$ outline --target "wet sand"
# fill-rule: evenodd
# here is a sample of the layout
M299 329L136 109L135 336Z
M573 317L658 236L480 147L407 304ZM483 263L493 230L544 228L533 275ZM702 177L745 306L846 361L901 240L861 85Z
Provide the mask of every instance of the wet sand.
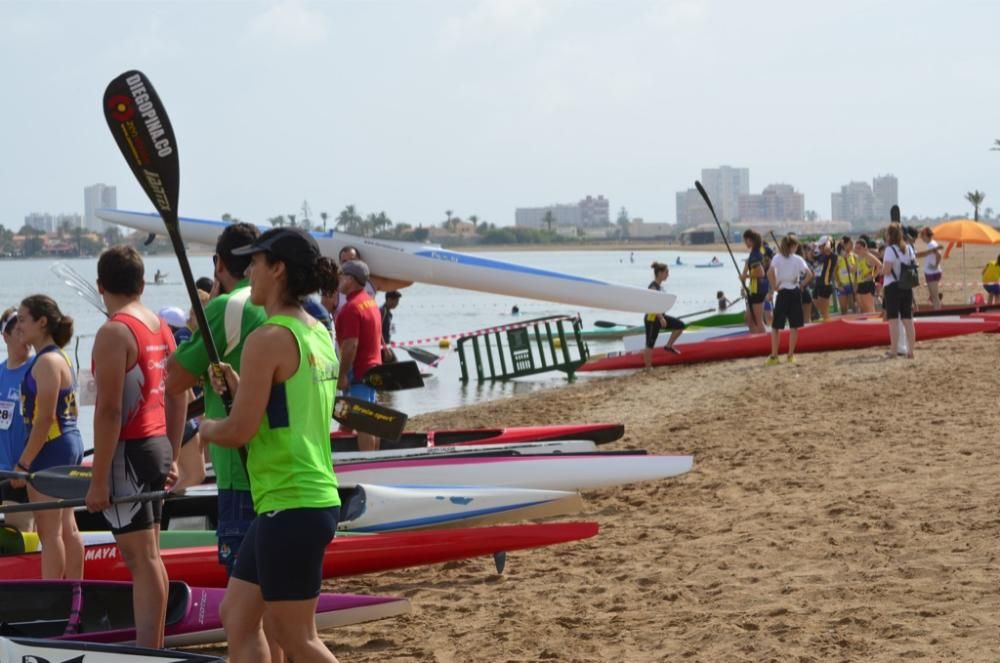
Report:
M595 539L509 555L507 572L498 577L487 558L328 582L328 590L407 595L414 612L402 618L326 632L322 635L342 662L427 661L442 663L513 661L973 661L1000 661L1000 453L997 442L1000 414L992 378L997 373L999 335L977 335L917 344L917 360L880 360L881 349L803 355L795 366L765 367L759 359L661 369L645 374L587 379L564 388L413 418L411 428L525 425L559 422L624 421L627 436L610 447L695 454L695 471L680 478L587 493L587 509L579 518L599 521L602 531ZM990 250L970 248L968 278L975 278ZM955 257L945 267L958 280Z

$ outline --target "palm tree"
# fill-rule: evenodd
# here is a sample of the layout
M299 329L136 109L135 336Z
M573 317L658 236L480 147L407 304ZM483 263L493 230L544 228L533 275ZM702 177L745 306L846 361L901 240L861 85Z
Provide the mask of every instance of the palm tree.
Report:
M543 221L545 224L549 233L551 233L553 224L555 222L555 218L551 210L547 210L543 217Z
M338 216L336 222L336 227L346 233L351 234L360 234L363 230L363 219L358 213L354 205L347 205Z
M446 226L444 227L450 227L452 219L452 215L453 211L449 209L450 210L446 210Z
M320 217L322 221L323 232L327 232L327 225L328 213L324 211L320 213Z
M1000 151L1000 139L996 139L995 138L993 146L989 149L992 151Z
M985 198L985 193L975 190L973 192L969 192L965 195L965 199L974 206L974 220L979 221L979 208Z
M296 227L296 214L288 214L289 221L289 225L292 227Z
M283 227L286 222L284 215L277 215L279 216L272 217L268 219L269 223L274 227Z

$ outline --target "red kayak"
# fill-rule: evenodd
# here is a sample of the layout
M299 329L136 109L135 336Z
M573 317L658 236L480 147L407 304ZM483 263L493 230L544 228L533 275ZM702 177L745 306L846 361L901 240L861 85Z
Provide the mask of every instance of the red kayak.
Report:
M517 443L522 442L579 440L589 440L599 444L610 443L624 436L624 425L618 424L598 423L600 424L583 424L551 425L486 429L447 430L404 433L398 441L382 440L381 449L386 450L427 447ZM356 434L335 432L330 435L333 452L358 451Z
M589 538L598 534L598 524L589 522L526 524L337 537L327 548L323 564L323 578L330 578L440 563L503 552L539 547ZM218 562L216 546L162 549L161 554L170 579L202 587L224 587L228 580L225 570ZM130 573L121 558L116 544L86 546L84 576L91 580L131 580ZM0 555L0 579L32 579L41 577L40 553Z
M796 352L803 353L865 348L889 344L888 324L879 317L836 318L826 323L809 324L799 330ZM679 346L680 354L673 354L661 348L653 349L652 365L671 365L768 356L771 350L771 333L759 333L718 338ZM926 318L915 319L917 339L921 341L996 330L1000 327L1000 320L952 317ZM580 367L578 371L602 371L628 369L641 369L644 365L642 352L611 355L592 359ZM780 333L780 353L787 352L789 330Z

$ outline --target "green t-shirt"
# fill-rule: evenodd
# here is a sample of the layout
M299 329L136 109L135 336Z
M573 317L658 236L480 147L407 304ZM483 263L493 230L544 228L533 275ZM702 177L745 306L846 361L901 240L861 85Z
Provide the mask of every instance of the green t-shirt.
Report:
M267 317L264 308L251 304L249 281L244 279L237 283L232 291L210 300L205 307L205 312L214 343L222 361L229 364L239 373L241 353L245 339L252 331L266 322ZM212 444L209 449L219 488L250 491L250 484L238 449L227 448ZM209 359L200 330L189 339L180 344L175 351L176 361L191 374L207 378ZM205 389L205 417L211 419L223 419L227 414L221 399L208 385Z
M258 514L284 509L332 507L340 504L337 481L332 464L329 432L339 365L328 330L319 322L310 327L290 316L273 316L266 323L288 329L295 337L299 351L300 362L297 370L287 381L272 386L265 414L258 432L249 448L248 469L250 473L254 508Z

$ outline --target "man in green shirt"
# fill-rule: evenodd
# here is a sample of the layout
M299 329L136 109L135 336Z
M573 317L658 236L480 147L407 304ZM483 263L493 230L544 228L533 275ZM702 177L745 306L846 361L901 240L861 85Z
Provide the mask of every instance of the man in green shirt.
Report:
M244 222L228 225L219 236L214 257L215 271L214 276L220 294L209 301L205 308L206 317L220 358L239 372L244 339L267 319L264 309L251 303L249 281L243 276L250 262L250 256L233 255L233 250L253 243L260 233L255 226ZM255 516L247 472L239 450L220 446L207 441L216 477L218 489L218 521L217 526L219 561L230 573L243 538ZM195 331L192 337L180 345L168 361L166 388L167 393L184 392L208 377L209 357L200 331ZM220 419L228 415L221 399L212 388L205 388L205 418Z

